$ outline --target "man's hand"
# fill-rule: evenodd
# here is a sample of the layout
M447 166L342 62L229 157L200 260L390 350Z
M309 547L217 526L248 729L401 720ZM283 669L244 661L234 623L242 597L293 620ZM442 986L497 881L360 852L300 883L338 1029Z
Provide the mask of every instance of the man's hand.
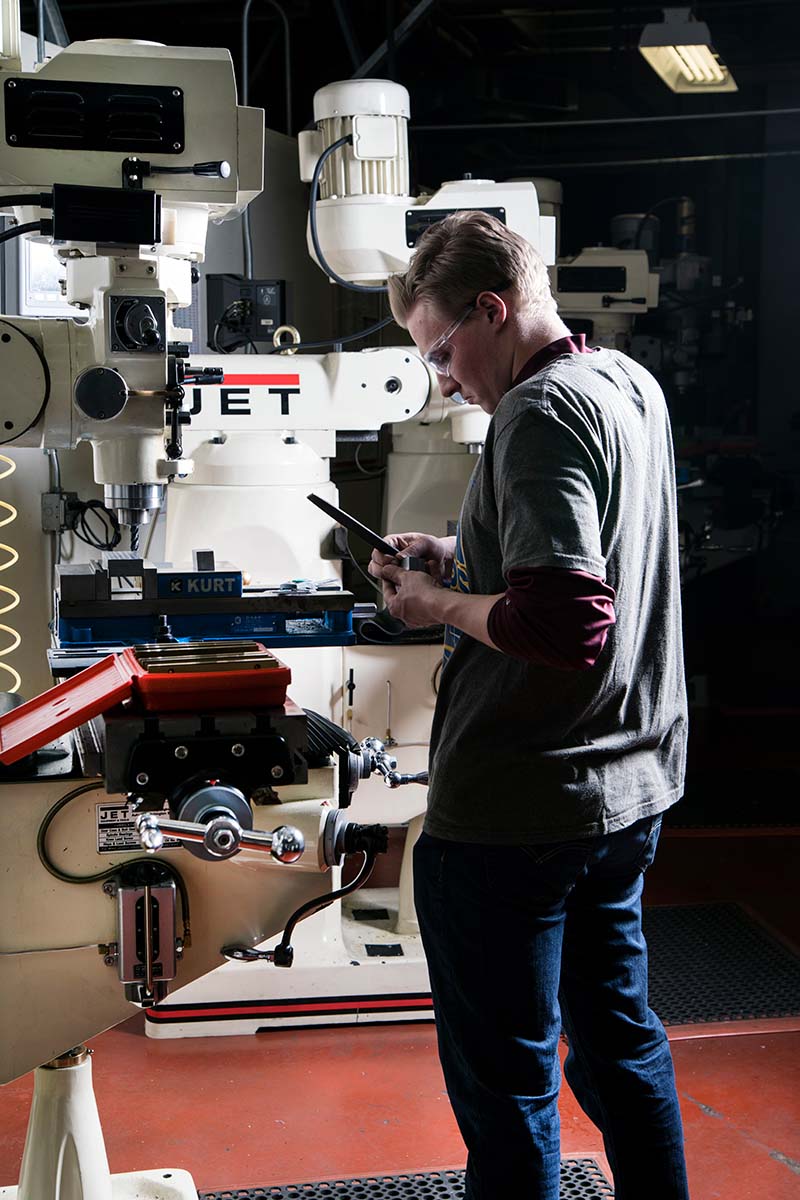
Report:
M396 547L399 555L419 557L426 561L430 577L437 583L444 583L451 573L455 539L451 537L441 538L432 535L416 532L389 535L384 539ZM368 567L369 573L383 582L384 599L387 606L390 598L394 596L396 589L391 581L383 576L384 566L396 564L396 558L374 550Z
M419 533L388 535L386 540L397 547L399 554L426 559L429 573L407 570L397 565L397 559L374 550L369 565L370 574L382 581L385 603L390 614L411 628L438 624L450 624L493 649L497 649L488 634L488 615L502 594L486 596L461 594L441 584L450 577L455 551L455 537L441 538Z
M408 627L422 627L442 623L441 604L445 591L427 572L408 570L396 565L391 557L385 556L386 560L381 572L387 609L392 616L400 620Z

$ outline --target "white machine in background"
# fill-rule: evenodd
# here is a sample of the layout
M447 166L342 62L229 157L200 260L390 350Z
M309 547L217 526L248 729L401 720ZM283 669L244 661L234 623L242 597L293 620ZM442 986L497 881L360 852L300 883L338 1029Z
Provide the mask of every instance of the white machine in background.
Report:
M646 313L657 306L659 301L659 275L651 269L650 258L639 235L644 232L646 218L641 215L615 217L611 226L623 221L631 231L633 246L623 248L614 240L612 245L599 244L584 248L572 257L562 257L560 235L563 186L559 181L545 177L530 177L527 181L536 186L541 213L555 220L556 256L550 268L551 286L561 315L566 322L590 324L592 333L587 337L589 344L630 353L635 317Z
M658 305L659 276L650 270L647 252L643 250L627 250L604 246L587 247L571 259L560 260L553 270L555 277L554 290L561 314L568 323L572 320L592 321L592 333L588 340L592 345L629 352L635 316L645 314Z

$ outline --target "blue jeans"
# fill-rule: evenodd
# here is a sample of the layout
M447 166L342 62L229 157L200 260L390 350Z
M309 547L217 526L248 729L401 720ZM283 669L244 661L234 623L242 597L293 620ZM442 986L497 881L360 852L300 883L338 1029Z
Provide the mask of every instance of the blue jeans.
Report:
M468 1151L465 1200L558 1200L560 1159L558 1101L560 1078L558 1043L562 1024L570 1043L564 1074L582 1108L601 1131L614 1178L616 1200L688 1200L682 1128L670 1051L663 1027L647 1003L647 953L641 927L642 875L654 856L661 820L656 816L609 835L563 843L520 846L486 846L445 841L423 834L415 847L415 900L431 977L441 1061L450 1100Z

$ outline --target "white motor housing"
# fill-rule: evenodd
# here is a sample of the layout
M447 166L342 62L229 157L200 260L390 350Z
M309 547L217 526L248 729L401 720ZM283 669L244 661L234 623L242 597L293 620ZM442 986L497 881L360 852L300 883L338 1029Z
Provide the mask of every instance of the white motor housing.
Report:
M315 209L318 236L325 262L319 264L349 282L383 283L389 275L405 272L423 230L451 212L470 208L490 212L530 241L549 266L555 261L555 217L541 215L535 186L528 182L497 183L492 180L465 179L444 184L434 195L409 196L407 126L411 108L407 90L386 80L364 79L331 84L316 93L313 105L317 129L299 134L300 175L310 183L322 153L342 137L351 137L353 143L339 147L325 162L319 178L319 192ZM308 245L310 256L319 262L309 229Z
M389 80L363 79L333 83L317 91L314 98L314 118L317 130L300 132L299 139L301 178L307 182L311 180L317 162L324 149L343 136L352 135L352 150L345 153L344 147L327 161L320 180L320 200L353 196L407 197L409 190L407 125L410 113L410 98L406 88Z

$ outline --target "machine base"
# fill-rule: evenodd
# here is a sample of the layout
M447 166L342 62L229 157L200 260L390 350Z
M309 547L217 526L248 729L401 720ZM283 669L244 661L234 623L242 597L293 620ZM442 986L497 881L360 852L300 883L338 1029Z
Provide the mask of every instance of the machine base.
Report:
M187 1171L163 1169L144 1172L123 1173L111 1176L112 1189L111 1196L112 1200L198 1200L198 1192L190 1175ZM0 1200L16 1200L19 1190L17 1186L0 1187Z
M398 897L397 888L361 889L345 901L346 907L335 906L299 925L295 936L295 965L287 971L268 963L229 963L171 995L167 1001L146 1011L146 1033L151 1038L170 1038L253 1034L281 1028L428 1021L434 1020L428 972L419 935L396 933Z

